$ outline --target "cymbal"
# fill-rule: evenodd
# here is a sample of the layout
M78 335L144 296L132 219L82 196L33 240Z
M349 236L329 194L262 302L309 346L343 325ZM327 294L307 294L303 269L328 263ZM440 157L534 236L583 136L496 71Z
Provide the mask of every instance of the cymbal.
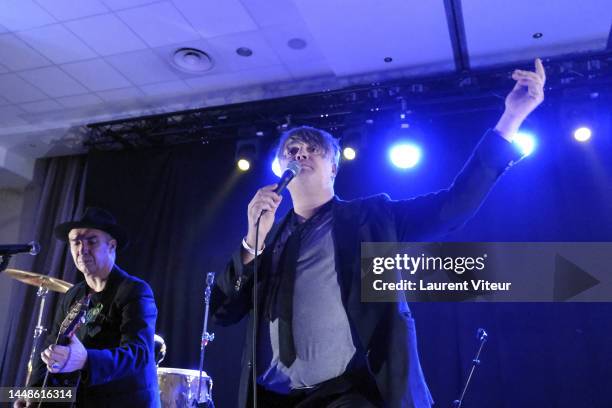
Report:
M16 269L9 269L4 270L6 271L3 273L14 279L27 284L39 287L44 287L52 291L64 293L74 285L70 283L60 279L40 274Z

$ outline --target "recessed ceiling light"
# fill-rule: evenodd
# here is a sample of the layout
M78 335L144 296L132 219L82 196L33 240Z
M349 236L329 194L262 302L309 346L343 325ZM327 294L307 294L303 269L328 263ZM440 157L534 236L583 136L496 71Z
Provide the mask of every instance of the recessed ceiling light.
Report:
M535 39L539 39L543 37L543 33L539 32L537 32L532 35L532 37Z
M291 38L287 43L288 47L295 50L300 50L306 48L307 44L306 41L300 38Z
M172 65L179 70L189 73L199 73L209 71L213 66L213 62L209 55L199 49L191 48L182 48L175 51L172 58Z
M250 48L246 47L240 47L236 49L236 53L241 56L246 57L252 56L253 52Z

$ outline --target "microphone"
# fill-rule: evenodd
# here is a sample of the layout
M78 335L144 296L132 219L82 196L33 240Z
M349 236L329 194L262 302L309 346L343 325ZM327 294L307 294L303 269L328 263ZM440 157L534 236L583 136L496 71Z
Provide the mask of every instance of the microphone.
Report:
M279 194L286 188L288 184L294 177L298 175L301 170L301 166L296 160L289 162L278 183L278 185L274 191L275 193Z
M0 245L0 255L13 255L21 253L28 253L31 255L37 255L40 251L41 248L39 242L33 241L27 244L4 245Z

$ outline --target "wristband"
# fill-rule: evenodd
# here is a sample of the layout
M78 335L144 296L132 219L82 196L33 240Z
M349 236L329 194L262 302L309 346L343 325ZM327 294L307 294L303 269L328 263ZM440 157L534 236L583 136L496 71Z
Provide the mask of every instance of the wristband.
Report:
M252 249L246 241L246 236L242 241L242 247L253 256L258 256L263 252L265 248L265 243L262 249L256 252L253 248Z

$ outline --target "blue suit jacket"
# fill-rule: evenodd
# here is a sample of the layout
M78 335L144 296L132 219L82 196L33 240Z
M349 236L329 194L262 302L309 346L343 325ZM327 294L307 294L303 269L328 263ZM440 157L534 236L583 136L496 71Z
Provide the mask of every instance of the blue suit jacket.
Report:
M520 156L507 141L493 131L489 131L484 136L461 171L448 189L407 200L392 200L385 194L345 202L334 197L332 231L335 244L336 265L342 298L355 338L358 352L362 352L386 406L399 408L430 407L433 401L425 381L418 357L415 327L409 308L403 298L398 298L396 303L361 303L361 281L360 248L361 242L382 242L427 241L459 228L475 213L498 178ZM245 407L251 385L250 376L252 345L250 333L252 329L252 263L243 266L238 250L216 282L212 300L214 317L219 324L233 324L248 315L249 321L243 356L243 366L239 396L239 407ZM266 297L265 274L271 262L271 251L264 251L261 258L261 273L258 285L258 299L262 300ZM266 237L266 247L273 249L282 221Z

